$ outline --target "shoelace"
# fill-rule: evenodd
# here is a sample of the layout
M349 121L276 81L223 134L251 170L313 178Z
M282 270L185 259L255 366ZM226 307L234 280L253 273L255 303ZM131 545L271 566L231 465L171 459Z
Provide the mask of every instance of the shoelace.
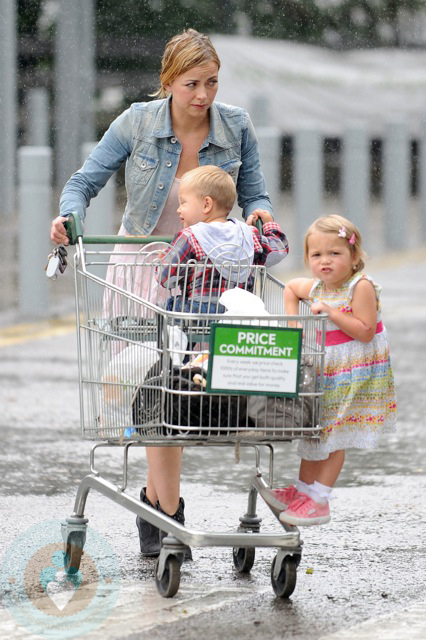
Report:
M278 488L274 490L275 494L277 498L282 498L280 497L286 498L293 493L296 494L296 489L292 487L288 487L284 488Z
M292 511L304 505L306 502L311 500L311 499L308 495L303 493L299 493L299 494L291 504L291 507Z

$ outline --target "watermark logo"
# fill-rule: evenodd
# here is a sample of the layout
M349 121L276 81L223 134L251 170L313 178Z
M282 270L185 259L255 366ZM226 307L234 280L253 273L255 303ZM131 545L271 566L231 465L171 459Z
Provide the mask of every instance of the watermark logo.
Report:
M66 525L59 520L51 520L34 525L19 536L7 550L0 572L0 592L9 611L18 623L34 634L55 640L68 640L81 637L99 627L114 609L119 594L121 580L120 569L116 555L107 540L92 528L85 525Z

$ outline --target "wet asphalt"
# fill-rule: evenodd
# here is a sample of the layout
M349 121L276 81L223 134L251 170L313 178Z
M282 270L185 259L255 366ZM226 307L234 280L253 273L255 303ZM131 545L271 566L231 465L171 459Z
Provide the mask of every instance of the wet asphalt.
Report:
M383 312L390 339L398 399L398 432L384 440L375 452L350 451L335 490L330 525L302 530L304 546L295 592L288 601L275 598L270 581L270 568L275 552L271 549L256 549L256 561L250 574L242 576L233 571L231 548L194 548L194 561L183 564L180 591L171 601L160 598L154 585L154 561L140 557L134 516L113 502L93 492L89 494L86 513L90 524L110 542L118 558L122 574L122 588L117 606L106 622L86 638L137 639L199 638L290 638L295 640L338 639L340 633L425 600L426 485L426 432L424 423L426 390L426 252L417 251L394 263L380 262L367 271L383 286ZM88 473L91 443L80 439L78 383L75 334L65 326L63 332L3 344L0 348L0 424L2 443L0 450L0 562L9 545L25 529L42 520L67 517L71 513L79 481ZM243 450L241 462L235 463L233 448L202 447L185 450L182 486L188 527L209 531L235 530L246 508L248 482L253 472L254 459L250 450ZM279 484L295 477L298 466L296 443L276 445L275 478ZM142 448L130 453L129 493L136 497L146 477L146 461ZM101 474L119 483L122 457L119 449L100 451L97 460ZM35 638L15 623L5 609L0 610L0 638ZM278 531L281 527L261 500L257 507L264 531ZM3 316L3 329L10 319ZM261 458L266 470L267 457Z

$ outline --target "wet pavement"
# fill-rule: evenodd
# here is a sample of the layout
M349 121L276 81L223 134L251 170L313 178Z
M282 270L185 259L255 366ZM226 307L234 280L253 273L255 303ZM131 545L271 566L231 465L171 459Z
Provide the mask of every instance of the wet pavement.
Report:
M289 600L278 600L271 589L270 568L275 552L271 549L257 549L253 571L244 577L233 570L231 548L194 548L194 562L183 564L180 588L174 599L161 599L154 584L154 560L140 558L134 515L95 492L89 494L86 513L90 525L107 539L118 557L122 575L122 587L117 605L108 619L86 638L136 639L203 638L291 638L295 640L344 640L426 638L425 568L426 510L426 479L424 414L426 393L425 325L426 313L426 251L417 250L388 262L381 260L367 270L383 287L383 314L389 334L398 395L399 417L397 433L385 439L375 452L350 451L334 494L331 525L302 530L304 549L295 592ZM0 317L0 425L3 445L0 451L0 560L17 535L36 522L70 516L79 481L89 470L90 442L80 440L75 333L71 331L69 318L10 332L11 315ZM235 464L233 448L208 448L185 450L182 492L185 498L187 526L208 531L235 530L246 508L247 485L255 463L251 452L243 449L241 463ZM278 481L292 479L297 471L296 443L276 446L275 476ZM129 495L137 496L146 476L146 461L142 448L130 453ZM119 449L99 451L97 459L101 473L119 483L122 457ZM16 623L6 609L0 609L0 638L35 638ZM261 501L258 506L263 531L280 531L279 524Z

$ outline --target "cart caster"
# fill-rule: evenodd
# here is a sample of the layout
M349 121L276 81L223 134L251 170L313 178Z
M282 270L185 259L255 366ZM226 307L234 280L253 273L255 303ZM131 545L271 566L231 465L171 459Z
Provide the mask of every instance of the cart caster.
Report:
M68 557L68 563L64 568L66 575L73 575L79 571L84 545L86 541L86 524L72 524L68 523L62 523L62 535L64 542L64 550Z
M233 548L233 560L235 568L238 573L249 573L254 565L255 555L255 548L248 547L250 548Z
M160 558L158 558L155 568L155 580L158 593L163 597L168 598L173 597L178 591L180 583L180 570L181 564L175 555L169 555L165 560L163 570L160 577L159 574L159 570Z
M285 556L283 560L279 560L277 555L273 560L271 568L271 579L273 590L278 597L285 598L289 597L294 591L296 586L298 559L297 557L289 556Z

